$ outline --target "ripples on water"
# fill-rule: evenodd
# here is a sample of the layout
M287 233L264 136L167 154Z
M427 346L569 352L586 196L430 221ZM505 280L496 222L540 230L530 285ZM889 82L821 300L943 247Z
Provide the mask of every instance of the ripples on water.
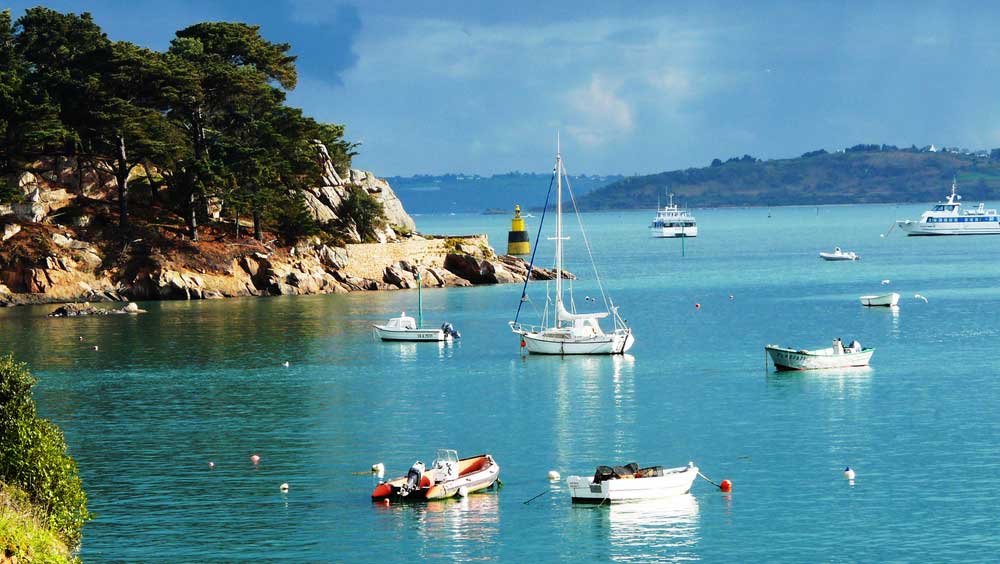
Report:
M688 242L683 260L675 242L646 239L647 213L595 214L587 218L596 255L606 259L605 280L638 336L632 354L611 358L522 358L506 323L518 301L519 286L424 291L427 322L452 321L465 338L448 346L374 343L370 324L414 308L413 292L148 304L148 316L46 320L47 307L0 310L0 344L31 364L41 381L35 390L41 412L61 425L78 461L96 518L86 529L83 558L90 561L414 561L832 562L993 560L999 549L991 482L998 469L997 312L1000 238L879 238L891 220L921 211L871 206L792 210L712 210L698 213L703 235ZM504 488L465 499L389 507L370 503L371 477L351 475L384 461L390 476L403 474L415 459L429 461L437 447L455 447L463 457L491 451L501 466ZM712 479L733 479L736 491L725 496L698 480L691 495L668 503L574 508L562 483L548 483L547 470L588 476L598 464L684 465L691 459ZM824 346L837 336L877 347L872 369L785 375L765 372L763 345L774 341L800 347ZM426 231L475 232L488 220L494 242L503 242L506 221L477 216L427 220ZM856 296L890 288L903 296L898 312L860 308ZM837 245L863 254L859 264L821 263L815 253ZM571 262L579 295L596 292L583 264ZM853 487L841 475L848 464L859 472ZM256 468L248 460L256 452L263 458Z

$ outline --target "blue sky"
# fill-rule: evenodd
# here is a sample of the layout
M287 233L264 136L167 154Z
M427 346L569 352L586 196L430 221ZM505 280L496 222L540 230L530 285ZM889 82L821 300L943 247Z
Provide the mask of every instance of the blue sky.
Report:
M175 30L200 21L223 20L259 24L267 39L292 43L301 78L288 100L319 120L346 124L349 139L363 143L354 164L384 176L453 172L489 174L514 170L544 172L550 169L556 132L561 130L564 156L570 173L646 173L706 165L713 159L749 154L762 158L785 158L818 148L836 149L859 143L954 146L976 149L1000 146L1000 4L968 2L634 2L549 1L461 2L275 0L271 2L122 1L66 2L52 0L43 5L63 11L89 11L110 37L165 50ZM37 2L7 2L16 16Z

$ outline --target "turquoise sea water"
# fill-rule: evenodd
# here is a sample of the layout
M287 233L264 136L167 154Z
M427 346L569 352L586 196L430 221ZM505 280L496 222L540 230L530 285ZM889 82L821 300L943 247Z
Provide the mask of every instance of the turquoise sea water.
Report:
M649 212L586 214L584 219L606 284L638 338L629 356L599 358L522 357L506 324L517 305L520 285L424 291L425 317L432 323L450 320L464 335L455 345L374 343L369 325L415 307L415 292L142 304L151 313L136 317L46 319L51 306L0 310L0 347L29 362L41 381L35 389L40 412L62 426L81 470L96 519L86 527L82 556L87 562L352 561L524 561L736 562L992 561L1000 551L1000 538L993 481L1000 468L998 392L1000 237L934 238L879 237L896 218L916 217L925 206L845 206L763 209L697 210L701 237L684 242L648 239ZM461 456L491 452L502 467L503 489L462 500L385 506L370 503L371 477L351 475L381 461L395 477L419 459L429 463L437 447L457 448ZM690 496L668 503L574 508L563 483L549 484L546 472L589 475L597 464L685 465L691 459L716 482L727 477L736 485L728 495L699 479ZM877 348L870 370L780 374L765 370L763 346L772 342L797 347L826 346L834 336ZM502 216L429 216L416 218L422 232L487 233L500 251L510 219ZM577 304L596 292L579 236L571 233ZM902 294L899 313L859 306L858 295L891 290ZM862 254L860 263L825 263L816 255L837 245ZM853 486L841 474L848 464L858 472ZM531 295L540 303L546 286L539 284ZM254 452L263 458L256 469L248 459Z

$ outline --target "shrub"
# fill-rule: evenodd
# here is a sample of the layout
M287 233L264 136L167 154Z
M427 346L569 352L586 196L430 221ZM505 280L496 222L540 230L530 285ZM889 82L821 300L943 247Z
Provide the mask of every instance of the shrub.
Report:
M371 242L375 240L377 231L385 227L387 220L382 203L363 188L355 187L350 190L347 198L341 204L338 215L342 221L352 221L363 242Z
M25 364L15 361L12 355L0 356L0 480L26 491L32 502L43 510L49 527L55 531L71 546L79 543L83 526L91 516L86 509L86 498L75 461L68 453L63 435L59 428L49 421L38 418L30 389L36 382Z

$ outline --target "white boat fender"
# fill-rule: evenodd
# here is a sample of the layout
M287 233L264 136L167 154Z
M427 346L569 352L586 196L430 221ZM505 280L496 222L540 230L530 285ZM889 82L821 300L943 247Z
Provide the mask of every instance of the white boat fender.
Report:
M372 465L371 469L371 473L380 480L384 477L385 473L385 469L384 464L380 462Z
M461 486L458 490L458 495L463 498L468 496L468 488L465 486Z

